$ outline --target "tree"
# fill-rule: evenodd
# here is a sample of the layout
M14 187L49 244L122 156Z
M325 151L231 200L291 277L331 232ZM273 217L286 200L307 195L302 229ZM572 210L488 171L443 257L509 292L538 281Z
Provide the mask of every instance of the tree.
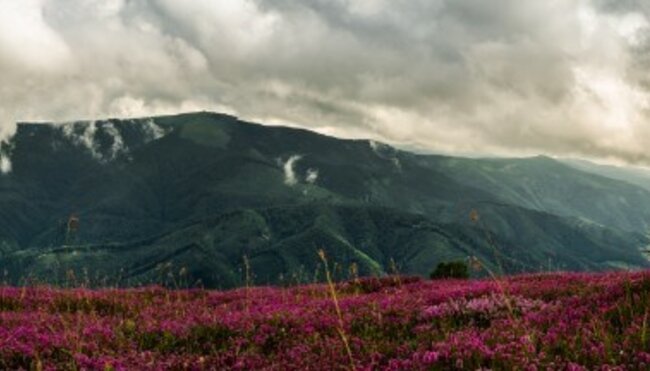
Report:
M443 262L439 263L433 272L431 272L430 277L432 279L441 279L450 278L461 279L465 279L469 278L469 270L467 264L463 261L452 261L450 262Z

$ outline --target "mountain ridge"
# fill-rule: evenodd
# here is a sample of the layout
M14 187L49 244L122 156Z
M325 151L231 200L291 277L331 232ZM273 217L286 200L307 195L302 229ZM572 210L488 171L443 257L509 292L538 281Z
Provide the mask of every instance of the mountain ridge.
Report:
M402 258L405 273L426 274L438 261L479 256L486 266L496 270L504 259L506 272L530 271L554 261L555 269L590 270L649 266L640 250L650 244L645 232L650 216L638 211L639 221L623 218L610 224L601 208L616 216L630 210L604 194L628 196L632 205L650 205L650 193L617 181L565 167L554 159L512 160L467 159L409 153L375 141L340 139L306 130L249 123L228 115L203 112L136 119L74 122L61 125L21 123L11 142L13 171L0 177L0 243L3 253L1 268L10 269L14 282L32 274L40 278L63 277L63 271L91 268L117 281L118 271L137 261L142 271L130 284L151 283L157 265L186 263L194 278L215 287L241 286L241 258L251 252L241 245L261 243L268 249L264 258L252 259L265 283L271 283L318 265L315 249L324 248L343 265L360 264L364 275L387 274L389 264L375 248L381 245L398 255L407 250L416 258ZM254 238L266 228L270 231L286 230L282 244L273 233L264 244ZM46 253L65 263L53 272L53 263L39 262L37 256ZM214 226L205 221L232 213L241 216ZM97 251L77 249L75 258L63 245L95 246ZM71 214L80 220L78 230L65 230ZM445 233L417 231L417 225L430 225ZM581 200L563 199L566 188L585 199ZM128 253L113 253L109 246L132 247ZM385 230L376 231L377 218L387 220ZM562 168L563 179L548 176ZM480 215L480 222L469 219L474 210ZM496 247L485 239L486 234L499 243ZM210 240L216 232L223 243ZM522 176L532 181L522 184ZM513 175L508 166L518 169Z

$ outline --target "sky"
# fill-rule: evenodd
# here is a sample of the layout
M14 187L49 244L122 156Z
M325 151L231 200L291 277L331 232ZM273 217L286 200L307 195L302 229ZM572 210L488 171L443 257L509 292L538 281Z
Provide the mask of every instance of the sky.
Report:
M370 138L409 148L446 153L515 156L540 154L577 157L650 165L650 2L646 0L292 0L0 0L0 138L9 139L17 121L67 121L113 117L135 117L201 110L230 113L251 121L298 126L345 138Z

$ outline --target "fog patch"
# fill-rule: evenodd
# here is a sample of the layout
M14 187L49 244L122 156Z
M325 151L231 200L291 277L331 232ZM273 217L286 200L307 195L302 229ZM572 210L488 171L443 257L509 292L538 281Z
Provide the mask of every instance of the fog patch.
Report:
M299 155L293 155L284 163L283 167L285 179L284 180L285 184L289 186L294 186L298 183L298 179L294 167L295 163L303 157Z
M306 176L305 181L310 184L315 184L319 176L319 171L316 169L310 169L312 168L308 169Z
M81 122L63 123L60 127L64 136L70 140L74 144L83 147L88 150L92 157L98 160L102 160L102 157L98 147L95 142L95 135L97 131L97 124L94 120L90 122Z
M4 155L0 153L0 173L3 174L7 174L11 172L12 168L12 164L8 156Z
M10 173L12 169L12 164L10 159L12 148L12 144L7 141L0 141L0 175Z
M72 122L60 124L52 124L61 131L64 137L68 139L72 144L86 149L93 158L101 162L106 162L114 160L120 156L128 153L130 150L123 136L123 132L117 124L111 121L88 121L84 122ZM163 137L167 134L167 130L155 123L154 119L149 118L141 120L132 120L121 122L120 124L133 126L137 127L142 136L139 144L143 145Z
M142 127L145 133L147 141L151 141L159 139L163 137L167 134L167 131L155 123L156 122L150 118L142 121Z
M103 126L104 131L111 137L112 143L107 156L109 160L113 160L120 154L128 152L128 148L125 147L123 138L119 130L115 127L113 123L109 122Z

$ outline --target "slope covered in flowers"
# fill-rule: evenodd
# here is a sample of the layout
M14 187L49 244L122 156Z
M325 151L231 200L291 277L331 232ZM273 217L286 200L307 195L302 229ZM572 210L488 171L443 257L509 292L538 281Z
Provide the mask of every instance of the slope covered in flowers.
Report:
M196 290L171 291L156 287L125 290L102 290L0 287L0 369L242 369L298 370L315 369L412 369L416 370L469 369L647 369L650 365L650 335L647 328L650 299L650 272L591 275L561 274L519 276L497 281L426 281L415 278L395 277L352 281L335 286L339 313L327 285L314 285L292 288L246 288L223 292Z

